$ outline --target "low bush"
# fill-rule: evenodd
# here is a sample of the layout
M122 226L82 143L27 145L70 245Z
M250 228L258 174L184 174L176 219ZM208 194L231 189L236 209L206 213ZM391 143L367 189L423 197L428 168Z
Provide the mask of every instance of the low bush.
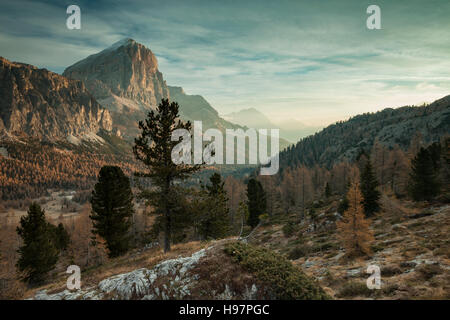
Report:
M287 224L283 226L282 230L285 237L290 237L295 234L294 233L298 231L298 228L296 224L292 222L288 222Z
M389 277L403 273L399 266L398 268L397 266L389 265L390 266L386 266L381 269L381 274L382 276Z
M443 273L443 269L437 264L423 264L417 268L417 270L425 280L429 280L435 276L436 275L441 274Z
M261 281L266 284L273 291L274 299L295 300L321 300L330 298L317 283L305 275L302 271L281 255L265 248L245 244L240 242L228 244L225 248L225 252L248 271L252 273Z
M334 249L338 249L339 247L340 246L336 243L330 242L325 242L325 243L314 245L311 249L312 252L320 252L329 250Z
M310 251L310 247L306 245L299 245L297 246L289 252L288 257L289 260L296 260L307 255Z
M372 290L367 287L366 283L352 281L344 284L342 288L339 291L337 295L338 297L343 298L361 296L369 297L369 296L373 295L375 290Z

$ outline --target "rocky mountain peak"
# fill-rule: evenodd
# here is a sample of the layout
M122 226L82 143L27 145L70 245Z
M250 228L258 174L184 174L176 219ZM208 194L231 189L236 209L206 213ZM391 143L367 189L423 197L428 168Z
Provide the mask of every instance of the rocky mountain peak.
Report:
M63 75L72 79L82 80L86 85L88 89L99 101L103 105L107 108L114 111L121 111L125 106L129 109L148 109L156 106L162 98L169 98L169 91L161 73L158 69L158 63L156 58L150 49L130 38L126 38L115 43L109 47L80 61L69 67L64 71Z

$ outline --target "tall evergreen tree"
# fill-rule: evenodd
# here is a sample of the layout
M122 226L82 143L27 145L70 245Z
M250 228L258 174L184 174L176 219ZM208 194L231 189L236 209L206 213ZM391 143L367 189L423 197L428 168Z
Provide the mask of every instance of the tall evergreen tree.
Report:
M410 190L410 194L415 201L430 200L439 193L440 187L437 173L438 165L438 152L434 146L432 149L427 149L421 148L415 157L412 161L410 179L411 179Z
M54 242L58 250L66 250L68 247L70 243L70 237L67 231L61 222L57 225L59 226L55 226L49 223L49 228L52 232L53 238L54 236Z
M349 201L347 197L348 190L350 189L351 185L350 179L346 184L345 187L344 193L345 191L345 193L338 206L337 210L339 214L343 215L344 212L348 210L349 206Z
M148 168L147 172L137 172L136 176L143 177L147 177L151 179L155 188L151 190L142 189L141 195L149 200L156 209L156 213L164 217L164 252L170 251L170 245L172 230L172 216L173 212L178 205L172 197L173 182L178 179L185 179L191 174L200 169L200 165L176 164L172 161L172 150L180 142L171 140L172 134L176 129L182 129L191 130L191 124L189 121L184 123L179 118L179 105L175 102L171 102L167 99L162 99L161 103L157 107L156 111L150 111L145 122L140 121L139 126L141 133L139 137L135 139L135 144L133 149L136 159L142 162Z
M221 193L224 193L224 183L220 174L216 173L213 173L210 177L210 179L211 185L207 185L206 188L208 190L208 194L211 196L214 196Z
M58 256L59 252L54 240L54 234L45 218L45 213L38 204L34 203L30 205L26 216L21 217L20 224L16 229L18 234L23 239L23 245L19 248L18 252L20 256L16 266L19 271L23 273L22 279L31 284L38 284L44 281L48 273L53 270L58 260Z
M133 196L130 185L130 180L118 166L105 166L101 168L97 182L92 193L91 201L92 211L90 217L93 221L93 234L97 234L105 240L109 256L112 257L120 256L128 251L130 247L130 237L129 232L131 225L131 218L134 210L133 205Z
M199 233L205 239L216 239L226 237L229 233L230 229L229 216L229 210L227 206L228 199L226 195L226 191L224 189L224 183L219 173L214 173L210 178L211 185L206 185L206 196L204 199L205 206L202 207L205 209L200 220Z
M330 186L328 182L326 182L325 191L325 197L328 198L331 196L331 190Z
M257 179L251 178L248 183L247 188L247 197L248 201L247 203L248 207L249 215L247 223L249 225L253 228L257 226L259 222L259 216L265 213L266 207L266 197L265 192L261 184Z
M378 190L378 183L376 178L371 164L369 160L368 160L365 165L362 171L360 179L361 191L363 198L362 202L364 210L366 217L369 217L380 210L380 206L379 201L381 194Z

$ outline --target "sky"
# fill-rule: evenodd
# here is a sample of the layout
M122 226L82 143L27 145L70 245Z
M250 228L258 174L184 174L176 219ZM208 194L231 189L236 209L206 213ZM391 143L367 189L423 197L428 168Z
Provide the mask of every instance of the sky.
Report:
M0 5L0 55L11 60L31 64L60 73L68 66L127 37L132 38L148 47L157 56L160 70L169 85L183 87L188 94L201 94L223 115L247 108L257 108L275 122L296 120L310 126L324 126L357 114L406 105L417 105L450 95L450 1L446 0L332 1L300 1L227 0L215 1L171 0L121 1L41 1L1 0ZM69 30L66 26L66 9L72 3L81 8L81 30ZM379 5L381 12L381 30L370 30L366 27L367 7L372 4Z

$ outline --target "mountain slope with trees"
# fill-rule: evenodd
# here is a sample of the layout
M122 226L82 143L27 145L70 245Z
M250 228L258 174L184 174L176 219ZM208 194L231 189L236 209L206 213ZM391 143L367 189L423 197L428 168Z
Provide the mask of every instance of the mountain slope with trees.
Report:
M346 121L341 121L329 126L317 133L301 140L295 145L280 153L280 168L293 167L300 165L314 166L315 164L329 167L344 160L354 161L362 150L370 151L377 141L386 148L393 149L396 145L405 151L415 138L426 144L438 141L442 137L450 134L450 96L447 96L428 105L419 107L409 106L394 109L390 108L374 113L367 113L353 117Z

